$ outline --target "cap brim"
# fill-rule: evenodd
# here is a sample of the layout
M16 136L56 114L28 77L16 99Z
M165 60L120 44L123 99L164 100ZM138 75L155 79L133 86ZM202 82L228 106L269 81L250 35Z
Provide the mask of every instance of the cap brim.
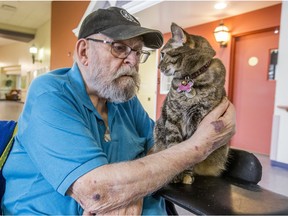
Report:
M149 48L156 49L160 48L163 44L163 36L161 32L156 30L146 28L139 26L135 26L129 25L131 26L123 25L119 25L115 26L100 32L101 33L113 39L114 40L125 40L133 38L139 36L143 36L144 46Z

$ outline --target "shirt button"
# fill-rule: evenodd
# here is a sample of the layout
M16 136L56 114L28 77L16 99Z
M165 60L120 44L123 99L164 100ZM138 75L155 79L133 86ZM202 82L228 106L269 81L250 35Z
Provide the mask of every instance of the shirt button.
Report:
M103 126L102 125L105 123L103 121L99 121L99 125Z

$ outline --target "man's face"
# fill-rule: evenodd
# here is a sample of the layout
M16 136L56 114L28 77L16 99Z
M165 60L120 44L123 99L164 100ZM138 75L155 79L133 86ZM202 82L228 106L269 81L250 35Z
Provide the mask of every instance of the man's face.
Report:
M86 80L87 90L89 94L96 94L98 97L107 99L108 101L117 102L123 102L128 100L134 96L138 90L140 84L140 80L138 72L139 66L139 62L135 52L133 50L126 58L122 59L115 57L111 52L111 44L104 43L91 41L89 39L88 43L88 53L89 63L88 65L89 71L86 72ZM143 41L139 38L135 38L119 42L126 45L130 47L134 50L141 50L143 46ZM89 36L89 38L98 39L112 42L112 39L100 34Z

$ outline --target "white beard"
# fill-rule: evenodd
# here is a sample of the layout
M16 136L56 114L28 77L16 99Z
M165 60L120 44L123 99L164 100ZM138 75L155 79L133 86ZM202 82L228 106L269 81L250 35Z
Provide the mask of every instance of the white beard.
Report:
M104 98L109 101L119 103L127 101L137 94L138 89L139 91L140 81L140 77L135 67L131 68L125 67L121 67L115 74L113 77L107 77L107 78L102 75L105 73L98 73L94 82L93 83L93 90L96 91L97 95L102 98Z

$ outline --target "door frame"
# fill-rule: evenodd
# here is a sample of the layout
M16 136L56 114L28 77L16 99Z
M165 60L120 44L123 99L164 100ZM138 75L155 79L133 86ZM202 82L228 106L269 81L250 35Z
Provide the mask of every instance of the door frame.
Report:
M236 45L236 41L238 37L246 36L261 33L266 32L273 31L278 28L280 31L280 26L273 26L275 27L271 27L248 32L231 35L231 48L230 52L231 54L230 61L230 65L228 85L228 96L229 100L233 103L234 84L235 76L235 65L236 57L235 59Z

